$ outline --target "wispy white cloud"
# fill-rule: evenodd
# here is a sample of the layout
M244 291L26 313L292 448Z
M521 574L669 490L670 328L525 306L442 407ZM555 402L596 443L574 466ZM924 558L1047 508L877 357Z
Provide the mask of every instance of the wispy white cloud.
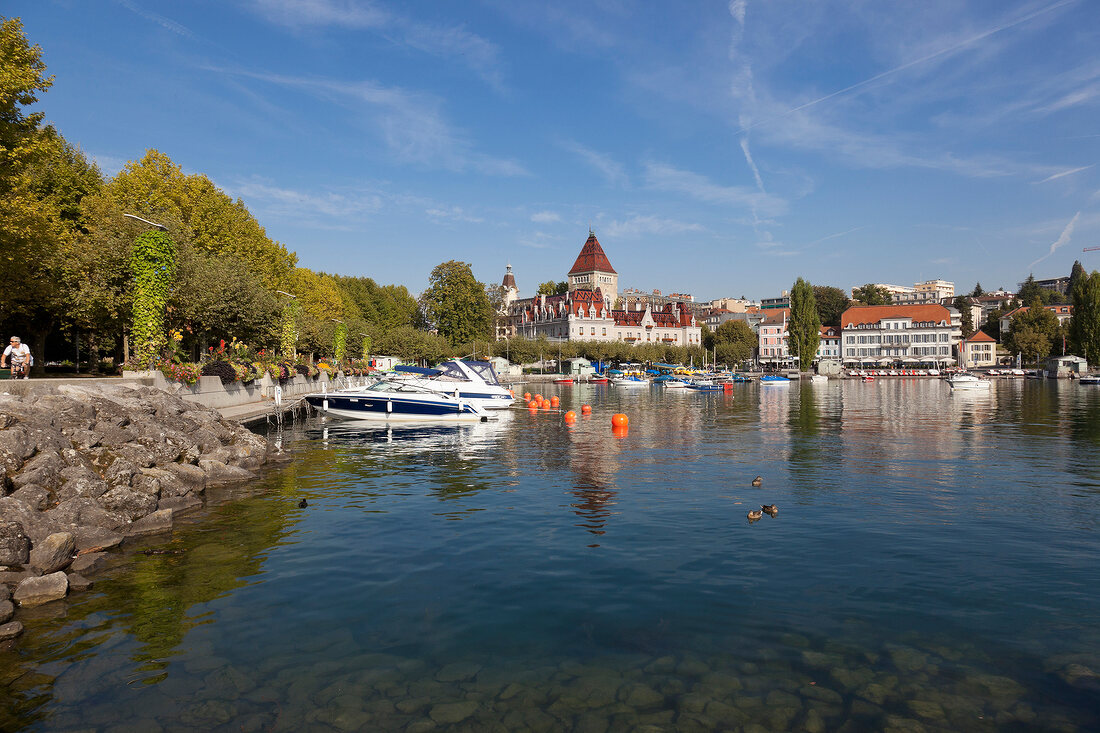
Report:
M531 215L530 220L535 223L555 223L561 221L561 217L558 213L550 211L540 211Z
M1056 173L1034 183L1040 184L1059 179L1080 172L1093 168L1095 164L1076 168Z
M364 117L377 131L391 152L400 160L460 171L471 170L494 176L527 176L527 171L517 161L489 156L473 150L470 142L447 123L440 111L441 102L433 96L381 85L372 81L347 82L320 78L291 76L261 72L212 68L211 70L300 90L319 98L350 106L365 113Z
M457 206L452 206L448 207L437 207L428 209L424 212L430 217L437 220L446 220L467 223L480 223L485 222L483 218L471 215L461 207Z
M89 156L98 167L105 177L113 177L123 168L128 161L120 157L96 153L90 153Z
M132 12L179 36L187 38L194 38L193 33L185 26L168 18L152 12L135 4L129 0L116 0L116 2Z
M1028 265L1028 269L1032 269L1035 265L1053 255L1057 249L1069 243L1072 237L1075 228L1081 215L1079 210L1070 221L1066 224L1057 240L1050 245L1049 252Z
M650 162L645 165L645 174L646 184L653 189L680 193L705 203L727 206L755 208L769 216L779 215L787 209L786 201L778 197L739 186L725 186L715 183L706 177L692 172L678 169L668 165Z
M484 38L459 26L443 26L420 23L373 2L352 2L348 0L253 0L252 6L255 11L270 22L292 29L333 27L377 32L396 42L422 52L457 62L471 69L497 90L503 88L503 76L499 48Z
M704 227L697 223L661 218L654 216L648 216L637 215L622 221L614 220L604 225L604 230L609 237L619 239L627 239L634 238L647 234L669 235L703 231Z
M578 156L588 165L600 173L609 184L616 186L625 186L628 182L627 176L622 165L617 162L609 155L595 151L575 141L568 140L558 142L561 148Z
M380 193L365 191L348 192L322 191L302 191L279 186L261 179L250 179L237 182L227 188L227 192L243 199L254 213L260 212L267 216L308 223L319 228L348 230L383 208L384 198Z
M1026 14L1009 22L998 25L907 62L903 63L850 85L791 108L781 115L784 116L811 108L831 99L849 94L879 81L896 75L908 69L921 65L962 50L996 34L1027 22L1037 17L1077 1L1075 0L1060 0L1060 1ZM738 134L775 120L774 116L759 121L739 130Z

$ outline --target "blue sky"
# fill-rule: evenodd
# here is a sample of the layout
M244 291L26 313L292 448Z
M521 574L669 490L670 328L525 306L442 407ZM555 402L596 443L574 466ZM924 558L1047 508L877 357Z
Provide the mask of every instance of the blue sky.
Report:
M55 82L39 108L109 174L153 146L245 202L271 236L296 251L303 266L424 288L431 268L448 258L469 261L480 280L499 282L509 260L524 295L547 279L563 279L592 226L626 287L720 296L774 297L797 277L845 288L871 281L904 284L931 278L954 280L959 288L1013 286L1033 270L1037 277L1067 275L1075 258L1098 270L1100 227L1100 4L1091 0L1036 2L734 0L730 2L374 2L348 0L7 0L1 13L22 18L30 40L41 45Z

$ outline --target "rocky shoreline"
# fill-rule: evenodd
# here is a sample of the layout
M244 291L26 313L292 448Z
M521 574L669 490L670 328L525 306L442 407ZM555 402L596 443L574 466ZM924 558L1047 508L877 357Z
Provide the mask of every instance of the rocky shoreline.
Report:
M0 644L21 635L23 628L15 609L40 605L92 586L86 577L104 564L106 552L133 538L171 530L175 516L203 507L206 487L252 480L258 468L285 455L264 438L220 416L218 412L154 388L58 386L43 385L28 395L0 394Z

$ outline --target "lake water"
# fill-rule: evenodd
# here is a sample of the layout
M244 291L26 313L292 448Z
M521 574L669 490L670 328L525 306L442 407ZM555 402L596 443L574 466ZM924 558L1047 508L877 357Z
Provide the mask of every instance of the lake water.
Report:
M998 382L987 394L954 393L940 380L900 379L781 387L738 385L729 393L539 386L574 410L590 402L594 414L567 427L557 414L510 411L498 422L449 428L362 429L312 418L281 434L296 459L239 495L215 495L215 505L170 536L148 540L145 546L177 554L127 554L87 592L22 615L27 630L16 646L0 653L0 729L7 730L264 730L747 730L1097 730L1100 719L1100 388L1019 380ZM616 437L609 426L614 411L629 415L629 432ZM750 524L747 511L776 504L779 513Z

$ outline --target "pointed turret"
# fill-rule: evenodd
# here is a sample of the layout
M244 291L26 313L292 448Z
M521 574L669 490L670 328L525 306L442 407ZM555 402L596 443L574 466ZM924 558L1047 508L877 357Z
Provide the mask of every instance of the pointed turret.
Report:
M618 276L593 231L591 229L588 237L568 275L568 287L570 292L578 289L591 290L601 289L603 294L610 304L614 304L617 298Z

